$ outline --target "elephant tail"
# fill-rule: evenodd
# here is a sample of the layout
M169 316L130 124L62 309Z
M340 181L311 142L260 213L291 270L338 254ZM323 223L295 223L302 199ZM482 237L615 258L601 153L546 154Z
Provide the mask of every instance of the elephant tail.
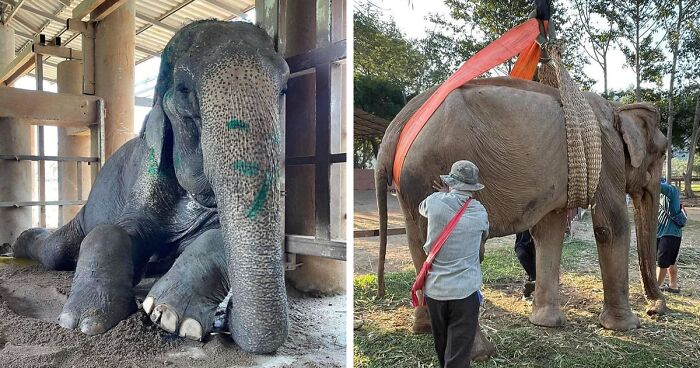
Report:
M396 148L401 131L409 119L432 94L437 88L437 86L430 88L409 101L404 108L400 111L389 125L386 130L381 143L377 157L377 161L375 169L375 185L380 227L380 241L379 258L377 272L377 296L382 298L385 294L385 264L387 240L388 217L387 210L387 198L388 186L392 184L393 166Z
M382 168L378 167L375 171L375 186L378 210L379 214L379 229L380 241L379 256L377 272L377 297L382 298L385 294L385 264L387 241L388 216L387 211L387 196L389 181L389 179L386 167Z

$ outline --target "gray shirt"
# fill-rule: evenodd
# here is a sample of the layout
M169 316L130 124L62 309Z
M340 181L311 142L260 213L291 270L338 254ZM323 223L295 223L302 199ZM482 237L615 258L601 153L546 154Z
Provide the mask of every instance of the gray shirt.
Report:
M482 276L480 267L479 252L482 241L487 240L489 225L487 211L478 200L473 199L436 257L428 274L424 290L424 294L432 299L439 300L452 300L465 298L479 290L482 284ZM449 193L437 192L432 194L422 201L419 208L419 213L428 219L428 227L426 243L423 247L427 255L438 237L448 223L453 218L472 193L453 190Z

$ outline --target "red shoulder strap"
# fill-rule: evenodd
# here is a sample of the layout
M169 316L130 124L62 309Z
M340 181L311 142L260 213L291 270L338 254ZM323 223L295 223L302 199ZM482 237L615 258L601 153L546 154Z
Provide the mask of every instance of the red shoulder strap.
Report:
M526 79L532 79L532 74L539 59L539 47L534 43L540 32L538 20L533 18L513 28L478 52L464 63L457 71L438 87L428 99L410 118L400 133L394 157L393 174L392 178L398 189L400 185L400 177L405 157L414 141L428 120L451 92L467 82L520 53L524 55L522 62L518 63L515 76Z
M433 245L411 289L411 295L413 308L424 304L424 299L422 293L427 275L428 271L429 271L436 256L456 226L465 211L468 207L472 199L473 198L469 198L456 214L445 227L440 234ZM420 299L417 291L421 291Z

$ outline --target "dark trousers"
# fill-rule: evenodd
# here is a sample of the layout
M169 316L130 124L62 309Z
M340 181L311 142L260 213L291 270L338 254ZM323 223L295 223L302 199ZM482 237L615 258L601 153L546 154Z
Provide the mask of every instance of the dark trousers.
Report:
M476 292L463 299L442 301L432 299L426 296L425 299L430 317L432 332L440 366L445 368L470 367L470 354L478 326L479 304L477 293Z
M536 281L536 258L535 243L529 231L526 231L516 234L515 252L519 261L526 272L528 276L528 281Z

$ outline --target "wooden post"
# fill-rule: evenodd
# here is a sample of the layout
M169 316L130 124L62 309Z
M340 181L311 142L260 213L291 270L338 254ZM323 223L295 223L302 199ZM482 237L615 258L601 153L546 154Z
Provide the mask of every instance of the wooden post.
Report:
M135 23L135 0L128 0L98 23L95 28L95 94L104 100L106 113L104 129L105 133L104 149L107 159L122 145L134 137L134 77Z

